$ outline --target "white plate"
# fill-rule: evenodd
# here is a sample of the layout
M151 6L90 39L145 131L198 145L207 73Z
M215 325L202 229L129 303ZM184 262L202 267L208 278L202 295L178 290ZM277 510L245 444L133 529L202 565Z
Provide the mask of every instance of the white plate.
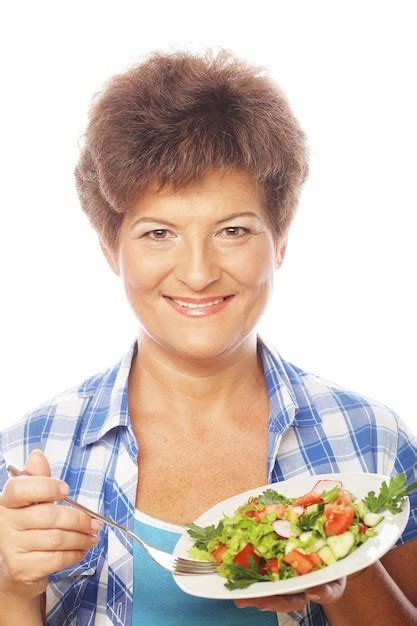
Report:
M183 591L191 595L205 598L220 599L254 598L282 594L288 594L301 592L308 588L326 583L354 573L368 567L379 559L394 545L405 529L410 511L409 500L405 497L401 513L395 514L384 511L384 519L376 528L378 536L372 537L346 557L331 565L314 572L282 581L255 583L245 589L229 590L225 587L226 579L216 574L185 576L174 575L174 580ZM318 480L338 480L342 482L343 487L353 493L356 498L363 498L371 489L378 493L381 484L384 480L388 482L390 477L377 474L340 474L302 475L286 481L267 485L242 493L216 504L198 518L194 523L201 526L216 525L224 515L230 515L250 497L258 495L269 488L290 497L298 497L310 491ZM190 558L187 551L195 541L185 532L176 545L174 552L176 556Z

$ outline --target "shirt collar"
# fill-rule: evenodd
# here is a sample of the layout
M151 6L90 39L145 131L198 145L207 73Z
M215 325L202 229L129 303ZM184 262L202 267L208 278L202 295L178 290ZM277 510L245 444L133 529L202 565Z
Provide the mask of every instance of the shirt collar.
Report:
M285 369L281 358L277 351L258 335L258 353L261 357L263 369L269 400L270 411L269 422L269 431L279 434L285 430L294 422L298 409L297 402L289 378Z
M95 377L96 387L92 389L86 388L83 394L92 396L88 406L87 412L84 416L84 426L82 438L82 446L94 443L100 439L113 428L121 426L128 427L130 423L128 408L128 378L133 358L137 352L137 341L135 340L123 358L113 367L99 377ZM299 426L309 426L318 424L321 420L317 413L311 411L311 404L308 411L300 410L300 398L301 380L298 370L283 360L275 349L258 335L258 353L261 359L269 398L270 410L270 419L269 430L278 434L283 433L294 421Z
M137 344L136 339L126 354L113 368L101 375L101 379L94 391L88 406L87 413L84 417L85 421L85 426L82 438L82 445L87 445L96 442L112 429L121 426L127 427L130 423L128 407L128 378L133 358L137 351ZM88 388L85 393L88 394Z
M269 396L270 412L270 423L269 428L270 432L283 433L292 423L298 427L307 427L319 425L322 420L319 413L311 401L310 395L307 391L306 384L304 380L307 375L301 370L283 359L273 346L258 336L258 351L261 355L265 379Z

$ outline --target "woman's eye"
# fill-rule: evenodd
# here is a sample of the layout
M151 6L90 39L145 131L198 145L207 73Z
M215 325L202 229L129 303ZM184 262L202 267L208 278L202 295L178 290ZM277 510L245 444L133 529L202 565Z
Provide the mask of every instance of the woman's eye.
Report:
M169 231L166 229L154 229L156 230L149 231L143 236L148 237L151 239L157 240L161 240L166 239L166 236Z
M228 237L236 238L240 236L246 235L249 232L247 228L241 227L225 227L224 231Z

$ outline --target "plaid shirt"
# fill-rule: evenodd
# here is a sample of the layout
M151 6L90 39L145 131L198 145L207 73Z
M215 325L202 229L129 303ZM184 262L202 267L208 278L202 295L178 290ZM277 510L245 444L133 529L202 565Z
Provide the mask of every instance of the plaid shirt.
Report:
M270 405L268 448L268 482L282 481L296 476L334 472L373 472L388 475L405 472L410 480L416 480L416 442L406 427L390 409L376 402L329 383L284 361L273 348L259 340L258 347L262 360ZM127 382L132 359L137 349L136 342L121 361L114 367L55 397L0 434L0 490L7 479L6 464L11 463L22 467L30 453L35 447L43 450L51 465L52 475L69 483L72 498L133 530L137 477L138 448L129 418ZM131 624L133 589L133 548L131 539L116 529L106 527L97 546L91 549L82 561L50 576L47 591L47 626L103 626ZM310 602L304 611L276 615L279 625L323 626L328 623L320 607ZM411 517L398 544L417 538L417 498L415 494L411 499Z

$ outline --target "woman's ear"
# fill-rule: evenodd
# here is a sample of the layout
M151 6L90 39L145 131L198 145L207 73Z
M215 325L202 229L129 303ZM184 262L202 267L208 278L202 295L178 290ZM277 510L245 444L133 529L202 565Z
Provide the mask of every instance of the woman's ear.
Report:
M99 239L100 246L107 261L110 267L114 273L118 276L120 275L120 272L116 253L108 247L108 245L101 239Z
M277 242L276 249L276 269L278 269L282 265L285 255L287 247L288 236Z

